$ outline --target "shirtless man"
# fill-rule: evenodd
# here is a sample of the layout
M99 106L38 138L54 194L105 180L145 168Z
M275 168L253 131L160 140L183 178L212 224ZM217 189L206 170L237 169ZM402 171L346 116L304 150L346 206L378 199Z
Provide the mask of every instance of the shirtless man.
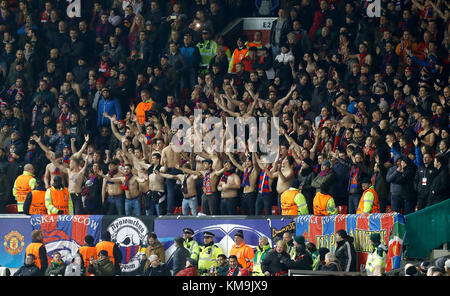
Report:
M64 186L66 186L68 182L67 181L67 175L66 173L61 171L62 170L58 167L62 167L67 168L64 165L62 158L62 153L54 153L55 163L51 162L46 166L44 177L44 181L46 188L46 189L50 188L53 183L54 177L59 175L62 177ZM47 156L50 157L51 154Z
M251 156L247 157L243 165L242 165L235 160L231 153L227 153L227 155L235 167L244 173L242 177L241 183L241 187L243 187L242 202L242 210L244 215L255 215L255 204L257 196L257 189L259 173L259 170L257 166L253 164L253 160Z
M61 172L59 168L52 162L50 162L46 167L44 175L44 181L46 189L50 188L53 183L53 180L56 175L62 175L64 185L67 185L67 176L68 175L63 172ZM32 138L40 147L45 153L47 158L50 160L53 158L57 160L56 162L60 164L62 167L63 163L62 158L63 157L62 153L56 153L50 150L50 148L46 146L42 143L40 139L37 135L33 135Z
M181 153L179 152L175 152L173 147L173 143L171 143L162 150L161 159L161 164L164 168L165 172L172 175L182 174L182 172L176 167L180 165ZM173 214L175 209L176 189L176 180L172 179L168 179L166 183L167 191L167 210L169 215Z
M72 200L74 208L74 214L77 215L82 214L83 205L81 191L82 193L82 186L84 183L84 177L88 163L88 157L86 157L83 168L80 165L80 158L71 158L71 160L68 168L58 163L55 159L51 159L52 163L63 173L68 175L68 187L69 195Z
M108 181L115 183L119 183L122 185L120 186L125 192L125 215L130 216L132 215L133 211L136 216L141 216L141 195L139 189L139 183L146 182L149 178L140 178L135 175L133 175L132 171L133 169L131 164L125 164L123 168L123 176L115 177L111 177L107 175L103 175L101 172L98 174Z
M147 164L143 162L138 163L143 169L147 170L148 180L148 191L145 192L144 199L144 203L146 211L146 215L149 216L154 215L158 216L166 214L167 206L167 200L165 192L164 183L164 178L158 173L161 168L161 155L158 153L154 153L151 157L151 163Z
M124 215L124 191L119 184L103 178L102 191L102 204L105 205L106 213L108 215L115 215L113 214ZM112 178L122 176L118 169L119 165L119 160L113 159L108 166L108 176ZM98 175L103 177L102 169L98 169L97 170L98 166L93 166L94 172ZM106 199L106 204L104 203Z
M238 191L241 185L240 177L235 173L235 169L231 161L227 160L224 164L224 172L218 184L217 188L221 193L221 200L220 205L221 215L237 215L237 208L239 201Z
M194 171L186 168L181 168L182 171L189 174L193 174L203 177L203 192L201 204L203 214L210 215L219 215L219 196L217 190L217 185L219 180L219 176L223 173L224 169L217 171L212 168L213 162L211 159L204 159L203 162L203 170L198 171Z
M253 153L253 161L256 165L260 171L258 187L257 193L258 192L255 205L255 215L262 215L263 208L265 211L265 215L271 215L272 203L272 192L271 188L273 181L273 175L271 174L273 169L270 163L263 163L256 155L256 153Z
M274 166L275 171L273 174L269 173L272 178L277 178L277 184L276 188L278 195L277 204L278 202L278 208L281 209L281 194L285 191L289 189L292 180L295 176L294 172L295 160L291 155L287 155L281 162L281 166L276 162Z
M64 175L68 175L68 188L69 194L74 206L74 214L76 215L81 214L83 207L81 191L82 193L82 186L84 183L84 177L87 167L89 163L89 156L84 157L85 159L83 168L80 166L82 157L84 151L87 147L89 139L89 135L85 135L85 141L83 145L79 151L70 156L69 161L69 167L67 168L65 164L57 161L54 154L50 154L50 160L53 165Z
M188 216L192 213L192 216L197 216L198 212L198 204L196 183L198 176L194 174L186 174L188 173L175 175L160 173L159 174L162 178L173 179L179 180L182 184L183 199L182 204L182 210L184 216ZM185 162L182 167L189 170L191 169L190 162Z

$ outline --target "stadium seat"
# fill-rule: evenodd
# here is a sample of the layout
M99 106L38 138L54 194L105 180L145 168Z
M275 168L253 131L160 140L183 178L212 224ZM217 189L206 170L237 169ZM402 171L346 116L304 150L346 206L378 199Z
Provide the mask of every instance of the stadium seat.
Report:
M337 208L338 210L338 214L347 214L348 212L348 206L344 206L346 205L342 206L338 206Z
M17 204L8 204L6 207L6 212L12 214L16 214L18 213Z
M280 213L278 207L279 206L272 206L272 215L280 215Z

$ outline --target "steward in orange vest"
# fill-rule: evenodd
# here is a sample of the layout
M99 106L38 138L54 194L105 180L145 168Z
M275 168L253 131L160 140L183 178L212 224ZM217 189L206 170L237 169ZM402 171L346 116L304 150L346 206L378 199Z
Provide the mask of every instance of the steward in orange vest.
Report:
M47 209L49 215L54 214L73 215L73 203L68 192L67 188L63 186L62 180L61 176L58 175L54 177L53 186L48 189L45 194L45 205Z
M253 263L254 257L255 256L254 251L250 246L246 245L243 239L244 238L242 230L238 230L234 236L235 240L235 245L234 243L230 251L230 256L234 254L237 258L239 263L242 267L243 268L252 271L253 267Z
M42 180L38 179L36 183L35 189L29 192L24 203L23 210L24 214L29 215L47 215L47 209L45 205L45 195L46 191L44 182Z
M246 40L246 36L242 36L237 39L237 47L234 51L230 60L229 65L228 72L232 73L236 72L236 64L240 62L244 59L247 54L248 50L248 48L245 44Z
M308 208L306 200L302 193L297 189L300 183L298 179L294 178L291 182L291 187L285 191L281 195L281 210L283 216L288 215L308 215Z
M88 267L91 262L91 257L95 260L99 259L98 258L98 255L97 248L94 244L94 237L90 235L86 235L84 240L86 244L78 249L78 254L80 255L82 263L82 266L84 266L84 268L86 276L91 276L92 274L87 272L88 268Z
M115 267L115 274L117 275L121 275L121 264L123 257L118 245L111 241L111 234L107 231L102 234L101 241L96 244L96 251L98 255L101 250L105 250L108 252L108 256L109 258L113 263Z
M361 214L366 213L371 214L380 212L380 209L378 196L369 178L368 178L361 180L361 184L364 191L360 199L360 201L357 209L356 214Z
M313 202L314 215L325 216L331 215L335 215L338 213L334 200L332 196L325 193L328 193L328 185L325 183L323 183L320 188L320 191L316 193Z
M32 239L32 241L27 247L25 253L25 257L29 254L33 254L35 257L35 263L41 271L41 275L43 276L45 272L48 267L48 258L46 248L44 244L43 243L43 235L41 230L33 230L31 235Z
M159 111L162 111L158 103L154 102L150 96L150 92L145 89L141 91L141 100L142 100L137 106L135 110L136 117L140 125L144 125L145 122L148 115L147 115L150 111L156 115Z
M25 164L23 174L17 177L14 184L13 191L13 195L15 196L17 203L17 209L19 213L23 213L23 205L28 194L35 186L36 180L34 177L34 168L32 164Z

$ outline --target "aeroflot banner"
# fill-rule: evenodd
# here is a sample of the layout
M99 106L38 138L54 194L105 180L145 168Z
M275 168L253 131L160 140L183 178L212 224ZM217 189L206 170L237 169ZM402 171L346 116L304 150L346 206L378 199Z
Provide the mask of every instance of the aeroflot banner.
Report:
M371 234L375 232L380 233L382 243L389 247L387 257L386 272L400 267L400 263L402 252L402 246L406 234L405 221L403 216L397 213L390 213L386 214L337 215L324 217L322 216L300 216L296 218L295 226L297 235L302 235L309 241L315 244L317 248L326 247L333 253L336 249L336 241L335 234L338 230L343 229L354 238L354 244L358 257L358 271L362 271L370 251L369 239Z

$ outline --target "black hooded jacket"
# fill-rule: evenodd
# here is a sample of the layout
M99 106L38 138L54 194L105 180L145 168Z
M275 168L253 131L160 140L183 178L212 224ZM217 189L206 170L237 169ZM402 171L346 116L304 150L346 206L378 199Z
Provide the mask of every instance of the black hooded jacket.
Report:
M356 272L357 270L357 257L355 249L353 243L354 239L350 236L348 236L342 240L337 242L337 247L335 253L335 254L337 258L341 263L341 268L342 266L343 271L350 272Z

